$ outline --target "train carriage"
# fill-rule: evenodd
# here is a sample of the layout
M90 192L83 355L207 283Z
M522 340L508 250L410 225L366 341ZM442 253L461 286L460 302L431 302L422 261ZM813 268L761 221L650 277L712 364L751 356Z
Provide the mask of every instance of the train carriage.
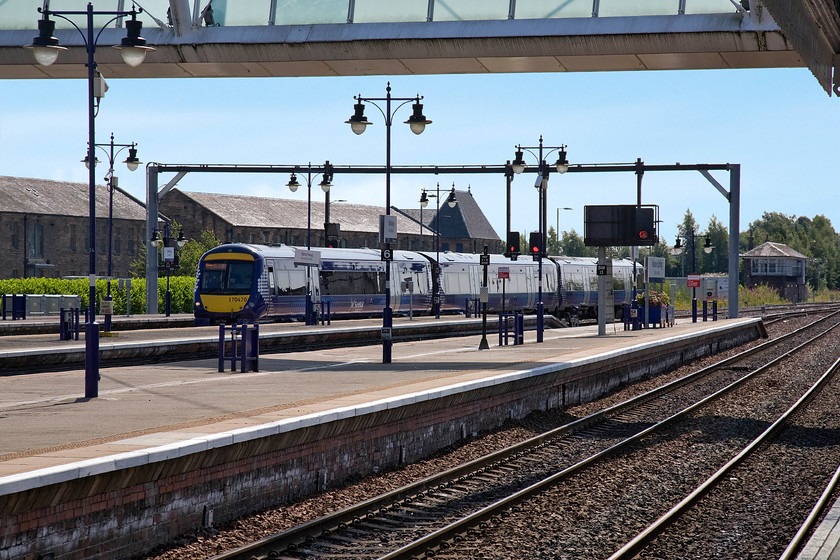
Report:
M434 294L438 292L443 313L464 312L469 303L480 299L484 273L480 255L447 252L441 253L394 251L392 262L382 261L379 250L319 248L307 253L299 247L226 244L208 251L199 262L194 300L196 324L300 319L306 315L307 293L316 309L328 307L334 316L368 316L381 314L385 306L386 266L390 266L390 306L395 314L431 314ZM597 289L596 258L553 257L542 260L542 300L545 312L566 318L570 324L576 324L578 319L597 316ZM514 261L499 255L490 255L488 269L488 311L534 311L539 299L539 262L524 258ZM632 260L613 261L614 303L617 309L632 299ZM313 260L316 252L321 258Z

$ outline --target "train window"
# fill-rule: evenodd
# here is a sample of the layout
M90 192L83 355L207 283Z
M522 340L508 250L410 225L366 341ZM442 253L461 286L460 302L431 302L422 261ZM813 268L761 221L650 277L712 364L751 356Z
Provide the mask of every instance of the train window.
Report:
M625 290L625 279L626 277L625 270L614 267L613 284L613 290Z
M350 295L379 294L384 292L384 272L374 271L321 271L320 275L321 281L321 291L322 295Z
M212 261L203 263L201 272L200 289L202 293L213 294L247 294L251 292L251 287L254 263L246 261Z
M292 270L280 270L276 272L278 291L280 295L289 296L300 296L306 294L306 278L304 270L290 269Z

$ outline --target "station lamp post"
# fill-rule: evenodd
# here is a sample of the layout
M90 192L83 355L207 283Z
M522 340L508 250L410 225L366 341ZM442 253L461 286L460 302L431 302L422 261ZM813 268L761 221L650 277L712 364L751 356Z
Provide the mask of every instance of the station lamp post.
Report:
M332 185L333 169L329 162L330 161L326 161L322 173L316 173L313 178L311 162L307 165L307 174L306 178L307 186L307 250L311 250L311 193L312 181L320 175L322 176L322 181L318 184L324 192L328 194ZM305 325L311 325L315 324L314 315L312 307L312 296L309 281L309 275L307 271L307 281L305 301ZM292 172L287 186L291 192L296 192L301 185L298 180L295 172Z
M690 248L691 258L691 273L696 274L696 238L704 238L705 242L703 248L704 253L710 254L714 248L711 242L711 237L707 234L697 234L693 229L691 232L677 235L673 251L677 255L681 255L683 251L682 239L685 239ZM697 312L696 287L692 287L692 316L693 322L696 322Z
M149 241L156 251L159 246L163 246L163 258L165 267L167 271L167 284L165 300L165 317L171 316L171 302L170 277L171 269L177 264L177 250L182 248L186 244L186 240L183 234L183 229L180 230L173 247L171 243L172 241L169 222L165 222L162 229L163 237L160 236L161 229L155 229L153 238Z
M386 189L386 223L390 214L391 136L391 127L395 114L400 108L408 103L413 102L412 109L412 114L405 123L409 125L412 132L418 135L424 131L426 126L432 122L423 115L423 105L419 102L424 98L418 95L411 98L402 98L392 97L389 81L386 86L386 97L369 97L355 96L354 114L345 122L350 125L353 132L358 135L362 134L371 123L364 115L365 102L373 104L382 114L385 120L386 138L386 165L385 169ZM385 267L385 306L383 312L383 327L382 331L383 353L383 363L391 363L392 353L392 332L393 320L391 304L391 290L390 286L391 270L391 239L384 236L382 231L384 244L383 258L386 262ZM377 102L385 101L384 110ZM398 102L397 106L392 110L392 102Z
M437 181L435 194L428 194L424 188L420 198L421 212L421 243L422 241L422 209L428 205L428 198L433 196L438 202L437 213L434 219L436 225L435 230L436 263L433 272L433 308L436 318L440 319L440 249L439 245L441 224L440 215L442 204L440 193L440 185ZM457 200L455 192L454 182L446 201L447 205L453 209L457 204Z
M538 160L537 178L534 186L539 190L539 210L538 214L540 243L537 256L538 264L537 334L535 342L542 343L544 336L543 268L541 263L546 253L547 212L546 207L546 194L549 176L549 167L544 159L554 152L558 152L558 159L554 165L558 173L562 174L569 170L566 149L566 145L555 147L544 146L542 136L540 136L538 146L531 147L516 145L515 159L511 163L512 171L516 174L520 174L525 171L526 167L523 157L523 151L527 151ZM531 150L538 150L537 154Z
M53 64L61 52L67 50L54 35L55 23L50 17L57 17L67 21L81 34L87 53L88 105L88 161L95 161L95 119L97 107L95 101L96 70L95 53L97 40L110 23L119 18L131 16L130 20L125 21L126 35L115 48L121 50L122 59L130 66L135 67L142 63L147 53L153 50L140 35L143 23L136 19L137 14L142 12L142 8L128 11L95 11L91 2L84 11L57 11L47 8L37 8L43 17L38 22L39 35L35 37L32 44L25 47L31 49L37 62L45 66ZM85 330L85 398L96 398L98 394L99 368L99 340L98 325L95 321L96 269L95 246L95 167L90 165L89 182L89 309ZM112 16L95 35L94 16ZM67 16L82 16L86 16L86 33Z
M105 179L108 181L109 195L108 240L107 271L107 292L104 300L107 304L107 312L105 316L104 331L108 334L111 330L111 317L113 313L111 291L113 230L113 206L114 188L118 186L118 179L114 174L114 164L119 153L128 148L130 153L124 162L130 171L135 171L141 163L137 156L136 144L118 144L114 142L114 136L112 131L110 138L110 142L106 144L96 144L95 146L103 151L109 159L109 169ZM89 169L90 167L89 154L82 160ZM94 165L98 165L98 160L94 159ZM115 153L115 147L119 149Z

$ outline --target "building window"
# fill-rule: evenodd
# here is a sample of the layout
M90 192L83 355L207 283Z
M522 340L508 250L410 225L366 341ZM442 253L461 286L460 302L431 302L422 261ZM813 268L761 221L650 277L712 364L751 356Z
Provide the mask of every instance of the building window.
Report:
M28 258L35 259L44 259L44 241L43 226L39 223L36 222L31 224L28 243L27 254Z
M127 230L127 251L129 255L135 255L135 228L129 227Z
M122 229L123 228L119 227L114 228L113 248L114 254L119 255L121 254L121 247Z
M18 222L11 222L11 242L13 250L20 250L20 243L18 227Z
M70 224L69 229L69 250L72 252L77 252L77 226L74 224Z

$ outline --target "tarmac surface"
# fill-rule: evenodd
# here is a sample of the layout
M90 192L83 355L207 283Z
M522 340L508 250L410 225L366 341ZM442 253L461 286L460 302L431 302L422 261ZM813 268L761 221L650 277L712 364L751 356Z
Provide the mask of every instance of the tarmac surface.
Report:
M618 324L603 337L597 337L597 326L546 330L544 344L535 344L535 331L525 331L525 345L498 347L498 334L488 332L489 350L478 351L480 336L394 343L392 364L383 364L380 345L272 354L261 353L259 372L240 373L218 372L218 355L199 360L100 369L98 398L84 398L84 369L0 376L0 477L109 453L119 453L219 432L375 400L592 355L693 332L749 318L710 323L680 323L674 328L625 331ZM0 360L6 351L28 350L41 353L72 343L50 335L30 335L26 341L0 337ZM218 327L202 327L164 331L131 331L119 334L120 343L153 341L155 337L218 336ZM313 328L297 324L270 325L279 329ZM347 321L342 323L331 328L348 328ZM426 318L413 323L437 320ZM464 320L456 317L441 320Z

